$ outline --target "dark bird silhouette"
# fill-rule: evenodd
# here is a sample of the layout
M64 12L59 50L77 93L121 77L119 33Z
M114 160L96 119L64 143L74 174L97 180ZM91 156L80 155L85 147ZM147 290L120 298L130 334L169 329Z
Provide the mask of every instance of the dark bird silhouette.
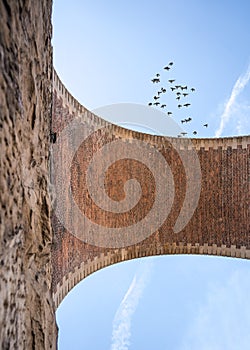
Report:
M197 135L197 131L193 131L193 134L196 135Z
M161 91L159 91L157 92L158 96L163 92Z
M187 103L183 105L183 106L187 107L191 105L190 103Z
M150 106L152 106L152 102L151 102L147 104Z
M156 77L160 77L160 74L158 73L157 72Z
M163 68L166 70L170 70L170 67L167 66Z
M172 66L173 64L173 62L171 62L167 65Z
M180 134L184 136L187 135L187 132L181 132Z
M169 111L168 113L167 111L167 114L168 116L172 114L173 113Z
M195 90L195 88L191 88L191 91L194 92Z
M161 102L157 102L153 103L154 105L158 106L160 103Z
M170 79L169 81L168 79L169 83L173 84L172 83L176 80L173 79Z
M180 104L179 103L178 108L181 108L183 106Z
M176 85L175 88L178 89L182 87L180 85Z
M161 107L161 108L165 108L166 106L166 104L162 104Z
M166 89L165 88L161 88L161 90L164 94L166 91Z
M160 98L160 96L155 96L153 97L155 101L156 100Z
M187 90L187 86L181 86L181 90Z
M160 79L158 78L153 78L151 81L154 83L159 83L160 81Z
M176 95L178 95L178 96L182 94L179 92L177 92Z
M178 138L181 138L183 136L181 135L177 135Z
M202 126L207 127L208 127L208 123L207 123Z
M179 100L180 100L180 96L177 96L176 99Z
M190 117L188 118L186 120L186 118L183 120L181 120L181 123L187 122L186 123L191 121L193 119Z
M183 95L185 98L188 94L189 93L183 93Z
M171 87L171 89L173 92L176 88L175 87Z

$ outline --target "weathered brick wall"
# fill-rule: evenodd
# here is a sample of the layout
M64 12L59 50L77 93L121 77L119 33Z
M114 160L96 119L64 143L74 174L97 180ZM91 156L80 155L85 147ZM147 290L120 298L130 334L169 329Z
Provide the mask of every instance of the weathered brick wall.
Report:
M64 172L67 157L71 153L75 154L70 164L70 187L74 201L84 216L103 227L127 227L141 220L151 209L156 196L156 184L149 168L133 160L119 161L106 172L105 190L112 198L119 201L124 199L123 186L128 179L136 177L142 186L142 195L138 205L124 213L107 212L96 205L88 189L86 177L86 173L92 159L105 145L113 143L119 139L126 149L137 140L141 140L160 152L170 167L175 188L174 199L171 209L164 221L151 235L138 242L127 247L118 245L108 249L107 242L99 240L96 244L86 241L87 226L76 216L72 215L72 203L65 201L59 221L55 215L53 220L54 240L52 252L53 264L53 285L54 299L57 306L72 287L87 275L103 267L113 263L138 257L160 254L210 254L246 258L250 258L250 193L249 189L250 163L250 136L219 139L192 139L192 146L183 139L169 139L130 131L110 124L95 116L79 104L69 93L55 74L54 83L53 129L57 134L56 163ZM201 173L200 191L198 203L192 216L185 226L177 234L173 229L184 204L189 175L182 163L184 155L190 168L197 166L191 154L194 149L197 155ZM66 135L66 148L61 139L66 129L77 116L81 116L83 127L82 136L85 132L89 135L84 138L75 152L74 130ZM61 223L62 219L68 222L73 221L72 227L83 233L79 236L72 235L71 230ZM152 168L159 172L159 157L152 157ZM99 164L107 162L114 156L109 152L104 160L100 159ZM195 192L199 190L198 184L190 195L190 204L195 198ZM98 172L91 172L92 181L99 177ZM150 222L144 226L145 232L150 230ZM114 147L112 153L119 153L118 148Z
M51 249L52 233L50 219L51 208L48 193L48 177L49 141L52 99L51 91L52 83L51 14L52 2L48 0L30 1L26 0L22 1L2 0L0 4L0 154L0 203L1 207L0 222L0 349L56 349L57 332L54 315L53 304L51 293Z

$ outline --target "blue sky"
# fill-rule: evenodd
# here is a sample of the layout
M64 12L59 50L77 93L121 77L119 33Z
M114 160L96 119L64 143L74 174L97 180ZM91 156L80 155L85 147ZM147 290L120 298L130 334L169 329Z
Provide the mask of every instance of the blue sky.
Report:
M158 88L150 80L159 72L165 84L171 77L181 84L197 88L190 98L191 105L188 111L192 118L192 123L182 126L191 137L194 129L198 131L198 137L228 136L250 133L250 24L249 20L250 4L247 0L239 1L157 1L74 1L70 2L55 0L53 8L53 31L54 65L59 75L72 94L85 106L91 110L112 104L129 103L147 105ZM250 287L250 269L248 261L196 256L167 256L155 258L141 259L115 265L93 274L76 286L57 310L57 319L59 326L59 349L109 349L113 350L134 349L174 349L178 350L197 349L246 349L249 343L250 305L248 298ZM176 108L176 102L169 90L165 99L174 115L173 119L179 126L184 112ZM154 120L146 119L143 125L161 132L164 128L163 122L167 115L160 114ZM169 72L162 70L171 60L175 63ZM134 123L142 124L135 116ZM209 124L208 128L202 127L205 122Z

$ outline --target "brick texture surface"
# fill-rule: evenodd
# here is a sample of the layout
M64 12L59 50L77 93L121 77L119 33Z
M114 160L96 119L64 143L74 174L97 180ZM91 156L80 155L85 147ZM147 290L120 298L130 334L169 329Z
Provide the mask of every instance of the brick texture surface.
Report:
M105 189L108 195L114 200L119 201L124 199L124 192L123 187L127 180L135 178L139 181L142 191L140 200L134 207L126 212L118 213L110 212L99 207L90 195L87 184L86 175L87 170L94 155L106 145L118 140L124 143L124 147L135 140L142 140L160 152L170 167L175 187L175 194L171 210L165 220L157 230L140 242L126 247L107 248L87 243L71 234L54 214L53 220L54 238L52 255L53 263L53 289L55 301L57 305L71 288L89 273L116 262L133 258L158 254L170 254L175 253L224 255L249 258L250 241L249 236L250 230L249 187L250 165L250 136L219 139L196 139L192 140L193 147L198 156L201 172L201 188L198 204L191 218L185 227L178 233L174 232L173 227L180 213L184 201L187 184L187 177L183 166L181 153L185 152L188 162L193 162L186 149L179 148L178 153L167 138L144 134L124 129L106 122L89 112L74 99L63 85L55 72L54 79L53 130L58 137L74 118L80 116L84 119L85 129L90 131L88 137L84 139L74 156L71 166L71 189L74 200L81 212L91 220L99 225L109 227L126 227L140 221L151 209L155 199L156 191L156 184L150 170L143 164L132 159L120 160L107 169L105 180ZM57 162L63 162L65 154L58 152L57 157ZM152 159L154 169L158 167L158 158ZM69 135L67 144L70 150L71 144ZM70 215L70 210L66 209L64 216ZM98 174L92 173L93 180ZM78 227L84 231L85 227ZM176 139L175 142L184 142ZM66 204L67 209L71 206Z

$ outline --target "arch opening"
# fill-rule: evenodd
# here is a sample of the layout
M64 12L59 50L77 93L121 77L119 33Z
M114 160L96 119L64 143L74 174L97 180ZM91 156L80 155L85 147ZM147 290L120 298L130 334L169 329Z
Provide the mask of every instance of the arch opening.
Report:
M67 296L57 310L57 320L60 329L59 336L59 350L64 350L70 344L75 341L84 348L93 349L115 349L118 343L118 338L122 338L126 344L131 343L131 349L163 349L167 348L180 349L190 348L195 349L205 341L210 348L221 343L224 338L230 334L230 341L233 349L239 341L248 340L248 328L250 321L247 311L250 307L247 296L250 286L250 269L247 261L239 258L234 259L211 256L183 255L138 258L110 266L94 273L76 286ZM127 329L127 332L121 330Z

